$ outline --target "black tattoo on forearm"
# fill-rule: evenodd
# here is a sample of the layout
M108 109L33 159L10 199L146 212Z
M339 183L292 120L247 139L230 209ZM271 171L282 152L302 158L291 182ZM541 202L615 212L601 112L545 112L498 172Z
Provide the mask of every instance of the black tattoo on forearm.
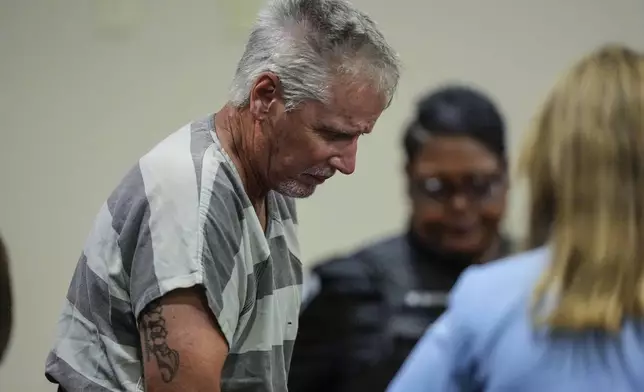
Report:
M170 348L167 343L167 338L168 332L166 328L166 321L162 313L162 307L157 303L152 303L142 317L142 325L144 332L145 340L144 344L146 349L146 359L148 362L155 358L162 378L165 383L171 382L178 372L180 361L179 353L175 350Z

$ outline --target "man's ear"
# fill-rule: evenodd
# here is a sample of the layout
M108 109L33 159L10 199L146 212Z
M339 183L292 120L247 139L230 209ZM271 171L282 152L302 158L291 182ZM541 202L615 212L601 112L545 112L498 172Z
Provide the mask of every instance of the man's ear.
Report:
M282 91L281 84L278 77L274 73L268 72L260 74L252 88L250 94L250 103L249 101L250 110L256 120L262 121L262 120L266 119L271 111L277 109L282 100Z

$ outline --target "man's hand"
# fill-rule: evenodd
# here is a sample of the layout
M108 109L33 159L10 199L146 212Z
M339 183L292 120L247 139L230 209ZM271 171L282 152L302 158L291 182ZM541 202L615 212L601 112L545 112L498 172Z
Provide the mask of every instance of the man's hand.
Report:
M207 304L203 289L195 288L176 290L149 305L141 314L139 320L139 327L143 357L146 392L152 392L220 392L221 372L228 350L228 346Z

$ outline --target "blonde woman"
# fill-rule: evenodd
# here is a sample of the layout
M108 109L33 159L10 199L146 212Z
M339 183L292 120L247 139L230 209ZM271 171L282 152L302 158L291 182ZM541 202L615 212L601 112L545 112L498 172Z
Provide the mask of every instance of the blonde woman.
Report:
M644 392L644 56L626 47L613 45L599 49L580 61L557 85L547 101L522 151L520 168L528 183L531 194L529 234L530 251L495 263L472 267L465 272L453 291L448 311L429 329L390 386L388 392L510 391L533 392Z

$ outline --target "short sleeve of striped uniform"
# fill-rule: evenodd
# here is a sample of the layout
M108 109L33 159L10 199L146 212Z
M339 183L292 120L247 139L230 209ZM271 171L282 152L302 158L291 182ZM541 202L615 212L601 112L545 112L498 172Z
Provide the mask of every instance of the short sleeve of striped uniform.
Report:
M172 135L139 160L139 164L123 183L121 190L113 195L113 219L123 223L120 236L129 242L136 238L136 250L132 253L129 286L132 305L136 320L149 303L176 289L203 285L210 306L230 346L240 310L246 296L246 262L237 258L242 237L242 220L243 208L234 179L233 169L220 153L207 127L199 128L199 123L194 123ZM128 208L133 198L142 200L137 204L147 206L143 212ZM131 225L129 214L142 215L140 224Z

